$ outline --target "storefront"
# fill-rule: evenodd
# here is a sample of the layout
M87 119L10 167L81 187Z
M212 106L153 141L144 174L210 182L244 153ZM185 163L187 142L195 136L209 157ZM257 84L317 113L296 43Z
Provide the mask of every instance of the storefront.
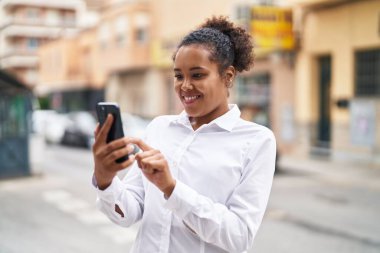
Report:
M242 113L242 118L268 127L273 130L276 137L278 149L279 153L284 154L291 152L295 136L294 111L294 71L295 49L295 40L292 27L292 10L271 6L254 6L250 8L250 18L249 22L246 26L250 28L255 44L254 52L255 56L254 66L252 70L243 74L237 78L233 92L233 100L240 106Z
M303 43L297 55L295 70L296 96L297 146L298 154L307 157L315 157L338 161L350 162L361 162L373 164L380 164L380 141L379 137L380 129L380 58L379 13L380 1L362 0L364 1L345 1L340 4L335 4L324 1L319 5L304 5L298 19L303 20L303 25L300 29Z
M31 105L32 97L32 93L20 82L12 76L0 69L0 178L14 177L30 175L29 153L28 146L28 139L31 113L32 109Z

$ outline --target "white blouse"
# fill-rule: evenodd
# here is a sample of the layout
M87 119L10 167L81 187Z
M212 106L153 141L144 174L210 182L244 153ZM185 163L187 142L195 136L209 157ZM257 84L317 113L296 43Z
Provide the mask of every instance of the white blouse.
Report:
M97 190L98 197L97 202L99 209L114 222L122 226L129 226L141 220L139 231L131 252L146 253L158 253L205 252L209 253L224 252L244 252L252 247L254 238L261 223L267 204L271 188L275 166L276 145L273 133L268 128L240 119L240 111L236 105L230 105L230 110L218 118L194 131L185 112L175 116L161 116L154 119L147 128L145 141L150 146L161 151L167 160L172 174L176 181L176 185L170 197L165 199L162 192L145 178L135 163L122 181L116 176L109 187L103 191ZM124 218L114 210L117 203L124 214Z

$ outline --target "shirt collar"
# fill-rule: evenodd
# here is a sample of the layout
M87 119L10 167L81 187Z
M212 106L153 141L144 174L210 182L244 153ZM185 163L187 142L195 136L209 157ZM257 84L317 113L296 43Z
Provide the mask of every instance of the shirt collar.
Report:
M228 131L232 131L232 130L235 125L235 124L240 117L241 113L237 105L235 104L229 104L229 111L217 118L208 124L211 125L216 125L221 128ZM184 125L184 126L192 128L187 113L183 111L170 123L176 123Z

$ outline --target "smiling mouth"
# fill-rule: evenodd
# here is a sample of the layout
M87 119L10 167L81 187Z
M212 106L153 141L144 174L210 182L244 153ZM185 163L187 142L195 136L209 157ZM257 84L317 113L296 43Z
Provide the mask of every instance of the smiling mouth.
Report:
M201 95L195 95L193 96L182 96L183 101L187 104L190 104L194 102L198 99L201 98Z

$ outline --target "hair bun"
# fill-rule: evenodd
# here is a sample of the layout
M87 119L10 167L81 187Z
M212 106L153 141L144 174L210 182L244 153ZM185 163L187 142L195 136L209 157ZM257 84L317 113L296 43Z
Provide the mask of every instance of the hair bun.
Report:
M250 34L244 29L240 27L236 26L225 16L214 16L206 20L199 28L211 28L219 31L228 36L233 44L234 56L233 66L234 66L236 70L240 72L244 70L248 70L252 66L254 61L253 50L253 46Z

